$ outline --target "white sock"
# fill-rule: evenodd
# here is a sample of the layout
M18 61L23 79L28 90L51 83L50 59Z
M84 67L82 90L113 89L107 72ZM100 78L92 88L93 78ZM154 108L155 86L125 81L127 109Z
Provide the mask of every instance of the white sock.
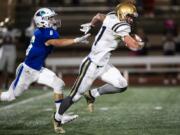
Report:
M56 111L57 113L60 107L61 103L55 103Z
M99 92L98 92L97 88L90 90L92 96L96 98L96 97L100 96Z
M56 111L55 118L57 121L61 121L63 116L64 115L61 115L57 112Z

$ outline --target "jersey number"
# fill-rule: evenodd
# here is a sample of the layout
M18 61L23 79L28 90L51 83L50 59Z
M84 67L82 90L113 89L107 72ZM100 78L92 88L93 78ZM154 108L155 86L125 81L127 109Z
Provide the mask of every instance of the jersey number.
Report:
M104 25L101 29L100 33L95 43L95 46L101 38L106 29L106 27Z
M35 40L35 36L34 35L31 39L30 44L27 49L26 52L26 57L28 55L30 51L33 46L31 45L33 44Z

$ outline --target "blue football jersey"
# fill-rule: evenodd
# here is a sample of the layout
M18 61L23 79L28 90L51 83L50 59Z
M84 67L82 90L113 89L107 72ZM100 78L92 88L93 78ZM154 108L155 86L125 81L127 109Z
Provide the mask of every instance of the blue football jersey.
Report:
M59 37L59 35L57 31L51 28L37 28L34 33L34 34L31 39L30 44L28 47L26 51L26 56L25 61L24 61L26 65L36 70L40 70L44 65L47 57L52 51L53 50L53 46L47 46L46 47L45 42L51 39L58 39Z

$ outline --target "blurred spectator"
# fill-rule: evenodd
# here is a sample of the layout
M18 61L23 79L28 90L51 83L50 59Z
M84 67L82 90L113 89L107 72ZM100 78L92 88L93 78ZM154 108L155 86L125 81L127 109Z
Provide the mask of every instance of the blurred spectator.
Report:
M154 12L155 4L155 0L142 0L143 5L144 15L147 17L154 17Z
M175 55L176 50L175 45L175 43L173 35L170 33L168 33L165 40L163 44L163 54L166 55Z
M10 80L13 76L14 71L15 67L16 59L16 48L12 38L11 35L7 34L3 39L3 41L1 49L2 49L0 61L1 65L0 63L0 70L1 78L3 75L3 88L7 89L8 88L8 84Z
M171 17L167 18L164 22L164 33L165 35L169 33L173 35L174 36L178 35L177 34L177 30L176 32L177 29L177 26L175 20L174 21L173 17Z
M178 28L177 35L175 39L176 45L176 52L179 56L180 54L180 25Z
M3 30L4 28L3 33L3 35L6 36L8 35L11 36L12 40L12 42L18 42L18 41L21 36L22 32L21 33L20 29L14 27L14 20L12 20L12 19L8 17L4 19L4 25Z
M33 34L35 29L35 25L33 21L33 17L32 20L30 24L30 26L28 26L25 30L25 43L23 44L28 45L29 45L30 40Z
M1 81L0 84L1 85L3 84L3 87L6 88L8 88L7 87L9 80L13 74L12 73L14 72L15 60L13 59L16 59L16 49L13 42L17 41L17 36L18 38L21 34L21 32L19 32L19 30L12 27L13 21L9 18L5 18L3 22L2 21L3 25L1 25L0 30L0 34L1 40L0 38L1 43L0 54L0 75L2 81L2 79L3 77L3 82Z
M5 37L5 32L6 34L8 30L4 25L4 22L0 22L3 23L2 27L1 25L0 28L0 36L2 39L4 35Z
M163 44L163 52L165 56L171 56L175 55L176 52L175 47L175 43L173 35L170 33L168 33L165 40ZM173 76L177 76L172 73L165 73L164 80L164 84L167 85L171 83L174 85L178 82L177 81L175 77ZM169 66L169 68L171 68L174 66Z
M25 35L28 37L32 37L33 33L35 29L35 26L33 20L32 20L29 27L27 27L25 31Z
M2 54L3 52L2 44L3 44L3 37L2 34L0 33L0 60L1 60ZM2 78L2 72L0 71L0 86L2 85L2 79L4 79ZM0 88L2 88L0 87ZM1 62L1 61L0 61Z

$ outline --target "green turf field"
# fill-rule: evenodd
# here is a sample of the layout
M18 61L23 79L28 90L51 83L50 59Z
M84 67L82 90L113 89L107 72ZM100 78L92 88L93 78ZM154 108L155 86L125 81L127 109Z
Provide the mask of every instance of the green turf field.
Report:
M83 98L67 112L73 112L79 114L79 118L75 121L64 126L66 130L66 135L180 135L180 87L133 87L124 93L120 94L103 96L97 99L94 113L87 112L85 100ZM54 108L54 104L52 98L52 94L50 91L36 90L30 90L27 92L15 102L11 103L0 103L0 135L55 135L52 128L51 121L51 117Z

